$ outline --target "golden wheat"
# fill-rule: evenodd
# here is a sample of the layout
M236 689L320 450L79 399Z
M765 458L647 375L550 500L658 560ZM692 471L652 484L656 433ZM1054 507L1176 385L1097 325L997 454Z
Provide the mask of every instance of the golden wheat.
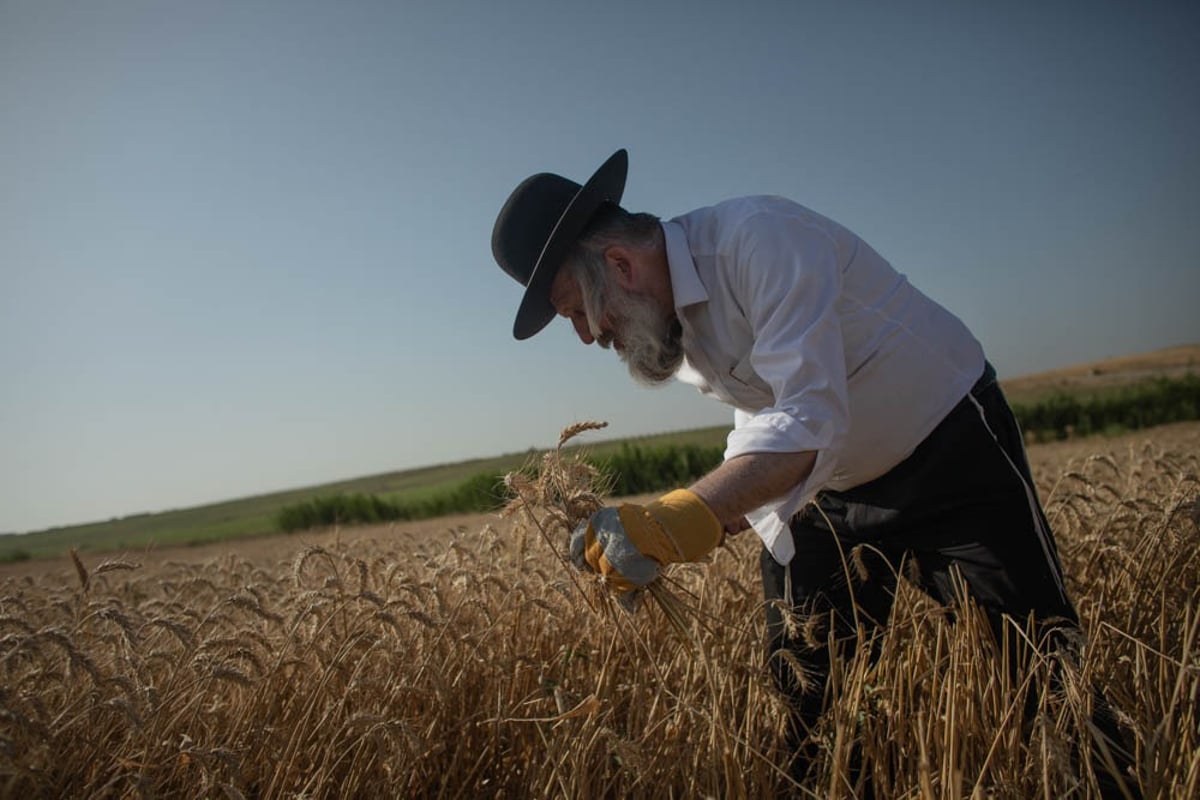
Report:
M785 704L772 688L762 647L764 607L757 572L759 546L751 535L731 538L707 566L675 566L661 580L671 599L631 615L616 608L562 558L570 528L604 502L605 480L560 449L511 481L524 503L479 530L457 527L423 539L392 528L348 531L320 544L290 541L277 560L228 554L209 560L117 560L91 565L78 553L52 575L29 571L0 583L0 792L3 796L86 797L776 796L851 797L859 790L848 764L857 749L878 793L888 797L1087 796L1095 791L1095 764L1071 756L1088 748L1089 685L1101 685L1136 738L1137 779L1147 797L1200 797L1200 524L1195 520L1200 426L1161 446L1077 442L1066 460L1035 447L1030 456L1083 621L1082 654L1061 689L1036 693L1036 711L1027 731L1019 724L1023 694L1050 683L1036 648L997 647L982 620L967 612L951 625L942 610L902 580L892 623L875 644L878 659L852 658L833 673L835 692L820 728L821 756L812 784L793 786L786 773ZM824 637L819 621L789 615L786 621L805 636ZM869 562L852 551L851 567L865 573Z

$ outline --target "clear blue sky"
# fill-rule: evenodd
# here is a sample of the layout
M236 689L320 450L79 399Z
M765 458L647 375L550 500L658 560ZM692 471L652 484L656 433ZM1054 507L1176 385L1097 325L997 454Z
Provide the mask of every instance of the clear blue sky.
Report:
M544 169L582 180L618 146L631 152L626 207L670 216L741 193L781 193L843 222L972 326L1003 375L1200 340L1200 5L1180 2L568 2L76 2L0 0L0 531L19 531L190 505L396 469L552 445L561 427L581 419L608 420L612 437L729 422L731 412L679 385L651 391L633 385L612 353L581 347L562 321L526 343L509 336L521 289L490 260L493 216L517 181Z

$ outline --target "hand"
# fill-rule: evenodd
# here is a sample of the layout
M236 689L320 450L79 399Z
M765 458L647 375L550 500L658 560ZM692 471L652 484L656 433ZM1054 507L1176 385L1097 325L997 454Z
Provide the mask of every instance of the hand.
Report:
M572 534L570 545L571 558L577 567L598 572L613 590L621 594L645 587L658 577L660 568L665 564L700 560L721 543L724 534L723 526L703 500L689 490L676 490L646 505L627 504L602 509L594 514L588 522L580 524Z

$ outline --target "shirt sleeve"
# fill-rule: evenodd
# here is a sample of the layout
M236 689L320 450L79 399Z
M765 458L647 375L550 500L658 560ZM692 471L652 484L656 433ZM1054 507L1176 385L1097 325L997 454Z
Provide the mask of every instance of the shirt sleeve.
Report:
M775 403L752 414L738 414L739 426L729 435L726 458L757 452L817 451L818 456L809 478L782 501L760 512L772 511L786 519L821 488L835 471L838 450L849 428L845 358L837 309L842 277L837 245L829 233L801 215L760 212L744 221L739 230L728 266L730 287L750 326L753 339L750 362L756 376L769 386Z

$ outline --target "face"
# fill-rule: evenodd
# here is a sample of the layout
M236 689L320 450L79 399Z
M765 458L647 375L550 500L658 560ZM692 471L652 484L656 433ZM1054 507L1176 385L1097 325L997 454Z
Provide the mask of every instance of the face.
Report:
M635 380L648 385L662 384L671 378L683 360L682 336L673 314L663 312L650 295L624 286L616 277L616 270L608 270L602 286L597 287L598 297L592 299L591 306L598 311L593 318L589 316L585 291L570 269L559 270L551 289L550 298L558 313L571 321L579 338L586 344L598 343L603 348L614 347Z

